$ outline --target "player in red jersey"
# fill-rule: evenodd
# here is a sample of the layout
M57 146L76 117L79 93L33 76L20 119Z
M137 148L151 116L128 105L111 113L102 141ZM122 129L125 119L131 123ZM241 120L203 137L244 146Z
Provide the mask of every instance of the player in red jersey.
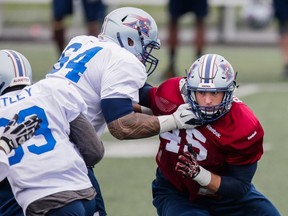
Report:
M257 118L247 105L233 95L236 88L236 75L231 65L224 57L214 54L207 54L195 61L190 68L186 77L175 77L164 82L158 87L150 88L146 86L141 93L143 97L144 105L149 106L155 115L165 115L173 113L179 105L189 101L192 110L199 119L193 123L198 127L191 129L180 129L160 134L160 144L156 159L158 166L155 179L152 184L153 190L153 203L159 215L163 216L196 215L206 216L210 215L233 216L240 215L247 216L280 215L272 203L253 186L252 180L257 168L257 163L263 153L263 141L264 131Z

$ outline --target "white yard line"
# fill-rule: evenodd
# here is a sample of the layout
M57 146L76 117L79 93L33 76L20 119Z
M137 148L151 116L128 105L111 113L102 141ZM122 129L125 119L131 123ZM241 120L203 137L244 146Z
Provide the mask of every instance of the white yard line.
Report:
M119 140L111 141L103 141L105 146L105 157L129 158L130 157L153 157L157 154L158 146L159 141L157 136L153 137L144 139L134 140L129 140L117 141ZM288 92L288 83L263 83L261 84L251 84L240 86L240 88L236 90L236 95L241 98L247 96L261 92ZM271 150L271 145L267 143L264 145L265 151Z

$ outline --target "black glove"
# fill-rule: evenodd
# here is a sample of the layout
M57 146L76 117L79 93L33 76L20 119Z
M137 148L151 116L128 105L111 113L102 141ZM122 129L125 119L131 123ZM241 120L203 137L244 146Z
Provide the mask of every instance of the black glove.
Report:
M178 159L179 159L175 167L175 170L181 173L183 177L187 178L191 178L194 179L199 173L200 172L200 168L197 161L197 156L193 149L191 144L188 144L188 152L183 152L183 154L179 155Z
M8 124L4 130L3 134L0 138L0 146L4 149L7 154L13 149L18 147L19 144L22 144L31 138L34 134L36 130L40 127L40 122L41 124L42 120L38 118L35 114L25 119L22 123L18 124L16 124L16 123L18 119L18 115L16 113L13 118Z

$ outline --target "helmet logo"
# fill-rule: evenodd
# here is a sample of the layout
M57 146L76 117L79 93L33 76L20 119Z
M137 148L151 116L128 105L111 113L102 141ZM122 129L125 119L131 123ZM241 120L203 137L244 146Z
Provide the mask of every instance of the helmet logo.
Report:
M223 64L220 64L219 67L221 67L223 70L223 78L226 78L226 82L229 82L232 78L233 80L233 75L232 70L229 64L227 63Z
M195 68L199 65L198 62L196 62L193 64L192 65L189 70L187 76L187 77L191 77L194 78L195 74L194 76Z
M136 15L129 15L131 16L137 19L135 20L137 21L135 21L128 23L123 23L123 24L136 30L138 30L138 26L140 29L141 33L147 36L148 37L149 37L149 33L151 29L151 21L149 19Z

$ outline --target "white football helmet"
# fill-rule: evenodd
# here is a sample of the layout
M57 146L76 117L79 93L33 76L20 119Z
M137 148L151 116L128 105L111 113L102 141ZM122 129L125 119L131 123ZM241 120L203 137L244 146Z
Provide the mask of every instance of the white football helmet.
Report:
M243 6L241 13L242 18L247 25L252 29L263 29L267 27L272 20L273 18L273 10L272 1L270 0L249 0L246 5Z
M231 109L233 98L234 92L236 88L236 74L233 68L229 62L222 56L215 54L206 54L194 62L191 66L187 74L187 80L186 82L188 99L193 111L199 119L202 124L205 124L216 120L225 114ZM197 102L195 95L195 91L214 92L225 92L222 102L218 105L212 107L210 106L200 106Z
M31 85L32 83L32 72L30 64L26 57L19 53L19 52L12 50L0 50L0 66L1 64L0 71L0 95L2 95L3 91L9 87L21 85Z
M140 9L131 7L124 7L115 10L109 13L105 18L100 32L99 37L100 38L112 41L118 44L126 49L133 54L145 65L147 70L148 76L155 70L158 64L158 59L151 54L153 49L160 49L160 40L158 37L158 30L157 25L154 19L146 12Z

